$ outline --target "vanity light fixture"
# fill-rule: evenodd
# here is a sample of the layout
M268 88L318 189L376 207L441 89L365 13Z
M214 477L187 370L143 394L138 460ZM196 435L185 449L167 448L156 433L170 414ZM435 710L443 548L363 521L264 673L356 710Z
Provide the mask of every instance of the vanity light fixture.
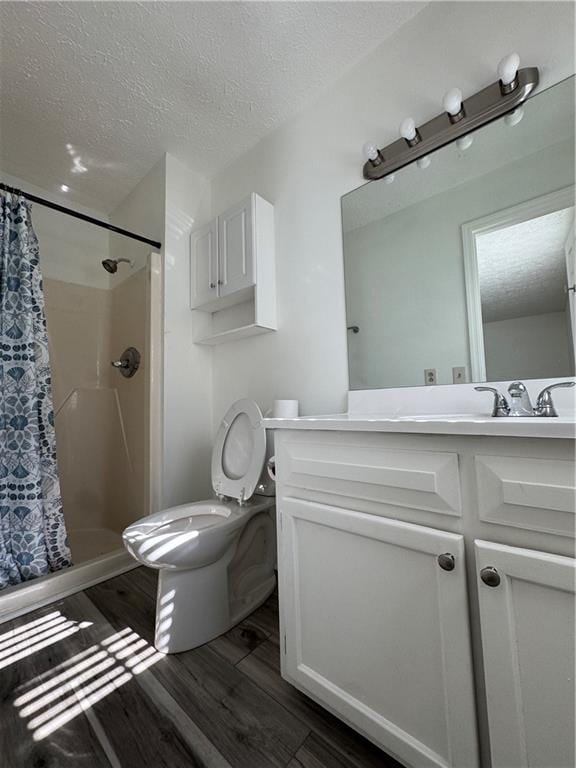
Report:
M507 95L516 89L519 85L518 72L520 62L520 58L518 54L514 52L506 56L499 62L497 70L499 78L501 93Z
M465 115L463 107L463 100L462 91L458 88L451 88L445 95L443 101L443 106L448 116L451 123L455 123L462 119Z
M376 145L371 142L366 142L363 147L363 153L367 161L371 163L375 167L381 164L384 159L382 155Z
M399 133L405 140L410 148L416 145L421 141L421 137L416 127L414 119L410 117L406 117L399 126Z
M443 100L444 112L418 127L412 118L405 118L400 127L401 138L381 149L373 144L365 145L364 153L367 160L363 168L364 179L371 180L385 178L407 165L458 139L464 139L459 145L460 150L468 148L472 142L469 134L486 124L509 113L508 125L515 125L523 118L513 115L539 84L539 72L537 67L519 68L520 59L517 53L512 53L502 59L498 66L499 80L464 100L459 88L449 90ZM368 156L366 148L371 149Z

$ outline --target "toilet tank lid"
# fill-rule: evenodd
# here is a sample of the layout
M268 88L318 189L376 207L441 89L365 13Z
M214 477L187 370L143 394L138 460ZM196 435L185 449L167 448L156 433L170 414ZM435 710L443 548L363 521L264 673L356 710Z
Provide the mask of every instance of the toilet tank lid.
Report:
M225 414L217 433L212 454L212 485L216 494L239 500L246 500L252 497L258 483L265 459L266 449L266 434L261 411L257 404L251 399L241 399L234 403Z

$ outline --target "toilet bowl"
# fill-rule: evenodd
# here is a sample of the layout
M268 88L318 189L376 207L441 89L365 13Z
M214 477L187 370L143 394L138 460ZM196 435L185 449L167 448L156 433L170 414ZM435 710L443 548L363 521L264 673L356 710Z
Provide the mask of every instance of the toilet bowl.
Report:
M159 570L156 611L155 646L161 652L174 653L192 649L209 641L225 632L254 610L268 597L275 587L275 510L273 497L253 495L259 481L266 455L266 437L259 408L252 400L241 400L234 404L226 414L217 433L212 456L212 483L217 498L177 506L143 518L128 527L123 534L124 545L133 557L144 565Z

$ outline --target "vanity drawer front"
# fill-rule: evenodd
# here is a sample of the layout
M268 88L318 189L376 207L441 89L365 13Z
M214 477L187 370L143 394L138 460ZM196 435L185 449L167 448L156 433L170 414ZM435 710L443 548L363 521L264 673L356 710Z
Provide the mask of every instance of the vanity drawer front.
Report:
M574 462L567 460L524 457L475 455L476 492L480 519L487 523L516 527L564 536L574 537L576 495Z
M284 442L279 457L282 484L293 489L328 494L333 498L340 497L349 504L351 500L363 500L392 507L421 510L460 518L462 509L458 465L458 455L454 453L391 449L367 445L306 441Z

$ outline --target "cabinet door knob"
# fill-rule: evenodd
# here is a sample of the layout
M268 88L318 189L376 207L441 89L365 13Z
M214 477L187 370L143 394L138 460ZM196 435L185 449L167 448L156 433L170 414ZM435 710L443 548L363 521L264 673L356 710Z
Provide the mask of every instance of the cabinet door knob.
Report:
M482 580L487 586L492 587L497 587L501 582L501 578L496 568L491 566L483 568L480 572L480 576Z
M211 289L215 289L216 288L216 284L214 283L210 283L210 287Z
M450 571L454 570L455 566L455 559L453 555L449 553L445 553L439 555L437 559L439 565L442 569L446 571Z

